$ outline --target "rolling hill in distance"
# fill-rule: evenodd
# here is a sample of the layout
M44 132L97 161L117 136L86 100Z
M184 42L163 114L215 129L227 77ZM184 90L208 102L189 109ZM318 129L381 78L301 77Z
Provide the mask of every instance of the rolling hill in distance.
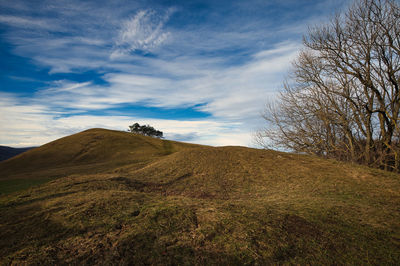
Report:
M20 148L16 148L5 146L0 146L0 161L3 161L13 157L30 149L35 148L33 147Z
M5 264L112 264L125 265L162 264L166 265L185 264L324 264L400 264L400 178L398 174L317 157L241 147L212 147L152 138L125 132L100 129L92 129L66 137L27 151L0 163L0 263Z

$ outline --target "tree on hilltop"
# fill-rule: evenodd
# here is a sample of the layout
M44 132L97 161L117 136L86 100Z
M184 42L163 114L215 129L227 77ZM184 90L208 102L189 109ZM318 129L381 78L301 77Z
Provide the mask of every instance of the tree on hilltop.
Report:
M163 132L160 131L153 128L152 126L148 125L141 125L138 123L134 123L136 124L130 125L128 131L129 131L133 133L139 134L147 136L159 138L163 138Z

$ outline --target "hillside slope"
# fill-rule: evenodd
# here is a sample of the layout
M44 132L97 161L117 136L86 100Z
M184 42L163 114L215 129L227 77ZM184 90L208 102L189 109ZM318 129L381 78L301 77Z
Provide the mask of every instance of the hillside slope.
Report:
M384 264L397 265L400 261L400 177L396 174L314 157L240 147L207 147L133 136L126 133L96 129L61 139L59 143L70 143L78 136L88 136L89 143L94 136L112 134L112 142L119 148L105 156L100 143L90 147L90 154L76 156L76 151L69 150L65 152L72 155L59 162L66 171L77 164L85 166L88 173L67 175L44 184L0 197L0 260L5 264L118 264L123 265L164 264L263 264ZM102 171L96 172L87 165L100 164ZM45 153L53 146L44 148L42 158L52 158Z
M27 177L32 178L47 176L63 176L74 173L97 173L112 170L120 166L146 163L157 158L194 145L175 142L147 137L126 132L101 129L91 129L66 137L62 138L26 152L15 157L0 163L0 179L21 178Z

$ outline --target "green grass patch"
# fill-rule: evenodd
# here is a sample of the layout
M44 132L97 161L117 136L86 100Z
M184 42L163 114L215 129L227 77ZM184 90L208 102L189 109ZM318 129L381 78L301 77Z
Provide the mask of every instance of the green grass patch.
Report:
M53 179L51 178L44 178L42 179L20 179L4 180L0 180L0 195L2 195L27 189L33 186L39 185L47 182Z

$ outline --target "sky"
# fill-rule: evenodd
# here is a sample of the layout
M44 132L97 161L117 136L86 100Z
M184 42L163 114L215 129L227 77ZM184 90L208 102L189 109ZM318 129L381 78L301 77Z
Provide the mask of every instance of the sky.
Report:
M0 145L18 147L37 146L74 133L96 127L120 130L127 130L132 123L148 124L163 132L166 139L217 146L235 145L254 146L252 136L255 131L263 127L265 122L260 116L266 103L274 100L290 70L292 62L302 48L302 36L307 33L308 28L328 21L335 13L344 9L351 2L347 0L180 0L81 1L71 0L60 1L56 0L0 0Z

